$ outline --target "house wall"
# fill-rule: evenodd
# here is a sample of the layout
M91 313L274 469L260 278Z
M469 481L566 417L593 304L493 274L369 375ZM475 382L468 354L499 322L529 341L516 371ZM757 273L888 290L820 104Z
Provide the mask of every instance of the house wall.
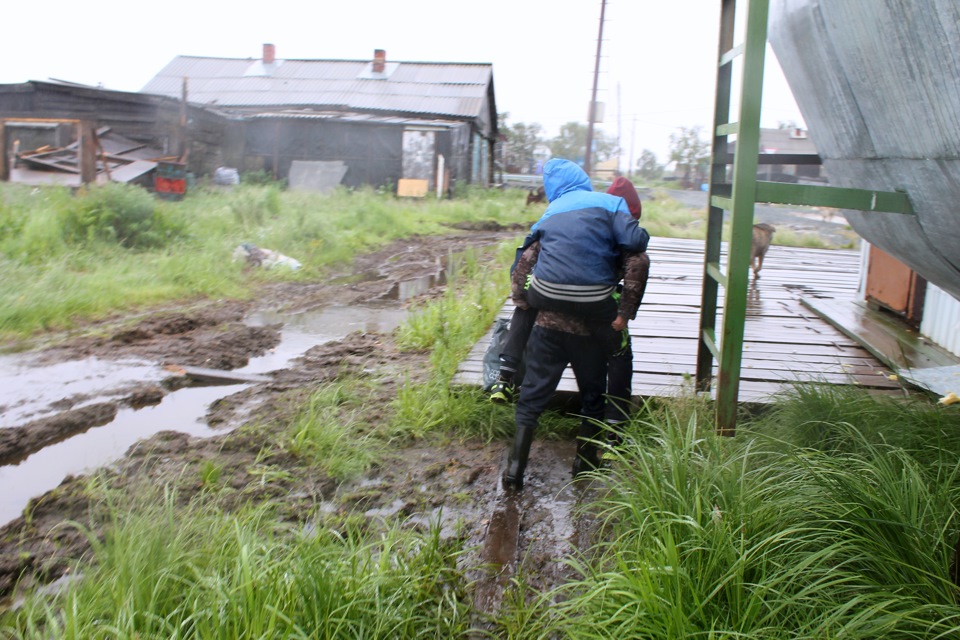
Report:
M287 179L294 160L317 161L342 161L348 168L341 184L354 188L365 185L380 186L395 185L403 175L403 134L405 130L423 130L424 126L408 126L403 123L368 123L316 118L262 118L248 120L244 126L244 143L240 168L245 171L265 170L280 179ZM452 128L435 128L435 154L443 154L451 182L463 178L468 168L469 124L453 126ZM436 169L436 156L431 164Z
M465 123L450 130L449 135L449 152L445 156L445 160L450 173L450 183L451 189L459 181L468 181L470 176L471 146L471 126Z
M342 161L348 168L341 184L350 187L359 187L367 184L377 186L396 183L402 175L402 126L349 123L316 119L289 119L273 118L249 120L245 126L245 140L243 170L266 170L279 179L287 179L293 160Z
M956 355L960 356L960 302L950 294L930 283L927 286L920 332L939 345Z

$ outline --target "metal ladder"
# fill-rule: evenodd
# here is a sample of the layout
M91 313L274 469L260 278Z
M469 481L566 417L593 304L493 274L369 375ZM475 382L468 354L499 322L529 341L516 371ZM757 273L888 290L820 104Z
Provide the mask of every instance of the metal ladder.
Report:
M710 393L713 386L713 365L716 360L718 372L715 395L717 433L731 436L735 434L745 325L754 209L757 202L831 207L906 214L914 214L907 193L900 191L891 192L758 181L760 122L769 8L769 0L740 0L747 8L744 43L734 46L734 34L737 0L722 0L708 206L708 217L695 384L699 392ZM730 122L734 61L743 56L738 120ZM731 225L726 274L720 265L724 211L730 211ZM725 291L721 332L717 332L718 300L721 286ZM737 137L732 157L732 182L727 181L728 167L731 163L729 138L732 134Z

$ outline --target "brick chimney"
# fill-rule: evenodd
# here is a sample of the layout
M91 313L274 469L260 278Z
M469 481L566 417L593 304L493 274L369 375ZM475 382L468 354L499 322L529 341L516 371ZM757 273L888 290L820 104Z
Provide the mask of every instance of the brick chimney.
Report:
M376 73L383 73L385 70L386 58L386 54L385 50L379 49L375 49L373 63L372 67L372 71Z
M275 45L266 43L263 46L263 53L262 60L263 64L273 64L275 61Z

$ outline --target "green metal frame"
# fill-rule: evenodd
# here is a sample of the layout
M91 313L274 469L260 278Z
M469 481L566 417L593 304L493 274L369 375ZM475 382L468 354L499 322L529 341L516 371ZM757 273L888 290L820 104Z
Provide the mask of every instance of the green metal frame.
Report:
M716 429L722 435L734 435L736 426L749 277L749 265L755 202L819 206L907 214L913 214L907 193L776 183L757 180L763 73L765 62L769 0L747 0L745 42L735 46L733 42L737 0L721 0L720 29L707 230L696 375L697 390L704 392L711 391L714 360L718 365L716 396ZM732 65L742 55L743 61L738 122L730 122L730 101L732 94ZM731 212L731 229L726 274L720 265L724 211ZM729 135L738 136L733 161L732 184L727 182ZM716 325L719 290L722 285L725 291L722 329L718 338Z

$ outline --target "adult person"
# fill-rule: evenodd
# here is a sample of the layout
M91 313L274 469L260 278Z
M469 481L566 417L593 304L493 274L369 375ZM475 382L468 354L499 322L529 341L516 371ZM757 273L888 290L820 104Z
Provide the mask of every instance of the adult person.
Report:
M618 303L612 297L620 277L617 261L623 252L641 253L646 250L650 235L637 224L623 198L593 191L589 177L579 166L565 159L552 159L544 167L544 187L550 203L541 219L532 227L512 278L514 301L538 310L527 348L526 373L515 411L516 433L502 477L504 487L521 489L534 431L568 363L573 368L581 395L582 430L603 417L603 396L607 374L607 359L622 348L622 333L627 319L618 315ZM521 264L526 258L531 263L528 287ZM583 461L578 453L573 472L581 471ZM558 319L564 325L547 326Z
M515 307L501 353L499 378L490 389L490 400L499 403L507 403L515 400L517 383L516 375L538 311L527 306L525 297L521 306ZM607 400L605 406L605 420L612 428L612 433L617 433L617 425L628 419L632 388L633 351L629 332L623 322L621 347L609 358L607 378ZM638 253L626 253L621 256L623 284L614 295L618 302L618 317L633 320L642 301L649 274L650 261L646 251ZM636 189L630 181L623 177L617 177L605 193L624 198L632 217L639 221L642 214L642 204ZM511 273L517 268L516 262Z

